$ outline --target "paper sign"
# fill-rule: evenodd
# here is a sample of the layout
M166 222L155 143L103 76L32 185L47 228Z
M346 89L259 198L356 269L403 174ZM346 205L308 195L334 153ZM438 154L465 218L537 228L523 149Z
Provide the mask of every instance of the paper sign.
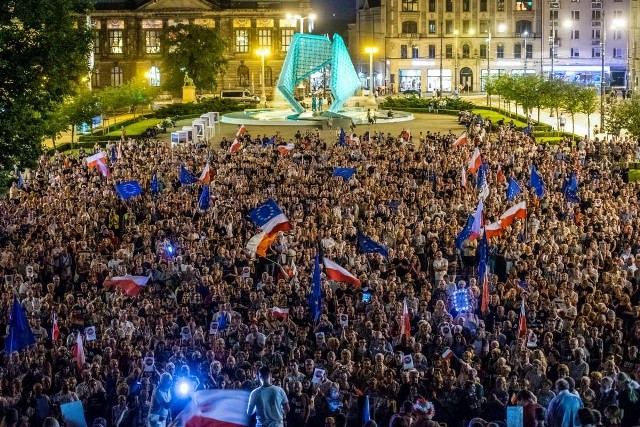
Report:
M86 421L83 408L81 401L75 401L60 405L61 412L64 418L65 425L68 427L87 427Z
M319 368L315 368L314 371L313 378L312 382L316 384L317 384L321 383L325 374L325 369Z
M507 415L506 419L507 423L507 427L521 427L523 424L523 406L509 406L505 409L507 409Z
M187 340L191 338L192 336L190 328L187 326L186 326L181 329L181 339L183 340Z
M85 333L86 341L92 341L97 339L96 332L96 330L94 326L90 326L90 327L85 328Z
M414 367L413 359L412 355L408 354L410 355L403 355L402 359L403 365L403 369L407 370L409 369L413 369Z
M346 314L341 314L340 317L340 325L343 327L348 327L348 323L349 323L348 319L348 315Z
M145 357L144 360L144 371L147 372L153 372L154 370L154 366L155 360L154 362L154 357Z
M213 320L210 324L209 333L211 335L216 335L218 332L218 323L214 321Z

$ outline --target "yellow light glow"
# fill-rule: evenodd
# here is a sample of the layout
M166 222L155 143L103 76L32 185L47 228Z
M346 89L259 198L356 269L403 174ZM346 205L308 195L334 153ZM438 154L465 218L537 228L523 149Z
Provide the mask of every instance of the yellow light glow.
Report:
M457 36L458 34L459 36L459 31L458 30L454 30L453 34Z
M507 28L506 24L503 23L498 26L498 31L499 33L503 33L505 32Z
M470 35L474 35L475 33L475 29L469 29L469 30L468 34Z
M258 56L266 56L270 55L270 49L265 47L266 48L258 48L256 52Z
M378 48L376 47L366 47L365 49L365 53L371 54L375 54L378 53Z

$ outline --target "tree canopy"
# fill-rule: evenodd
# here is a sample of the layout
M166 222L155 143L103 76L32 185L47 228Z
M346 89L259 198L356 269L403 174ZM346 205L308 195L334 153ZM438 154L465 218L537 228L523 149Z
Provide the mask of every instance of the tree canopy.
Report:
M192 78L195 86L201 89L212 89L216 87L216 77L226 69L227 61L224 55L226 43L219 34L218 30L192 24L185 25L181 24L167 30L163 37L163 50L164 54L162 70L165 77L163 86L167 89L175 91L183 87L185 72Z
M12 171L15 164L21 167L33 165L42 151L42 138L53 131L45 122L59 109L59 103L74 93L76 85L88 72L88 57L91 45L91 29L84 26L84 18L91 9L93 2L89 0L49 0L45 2L33 0L0 0L0 53L0 152L0 168L6 172Z

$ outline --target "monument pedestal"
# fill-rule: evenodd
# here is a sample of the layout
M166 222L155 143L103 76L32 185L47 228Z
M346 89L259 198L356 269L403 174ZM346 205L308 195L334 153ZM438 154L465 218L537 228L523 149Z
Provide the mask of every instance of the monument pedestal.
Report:
M187 103L196 102L196 87L194 86L183 86L182 89L182 103Z

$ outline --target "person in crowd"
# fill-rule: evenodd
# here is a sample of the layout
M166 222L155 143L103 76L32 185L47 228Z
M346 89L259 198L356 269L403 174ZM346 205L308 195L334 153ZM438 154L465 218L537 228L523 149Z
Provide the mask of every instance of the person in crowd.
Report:
M269 367L263 366L259 371L260 386L252 391L248 403L247 414L251 415L256 414L256 427L284 427L284 419L290 408L289 401L285 392L281 387L272 384L272 375Z

